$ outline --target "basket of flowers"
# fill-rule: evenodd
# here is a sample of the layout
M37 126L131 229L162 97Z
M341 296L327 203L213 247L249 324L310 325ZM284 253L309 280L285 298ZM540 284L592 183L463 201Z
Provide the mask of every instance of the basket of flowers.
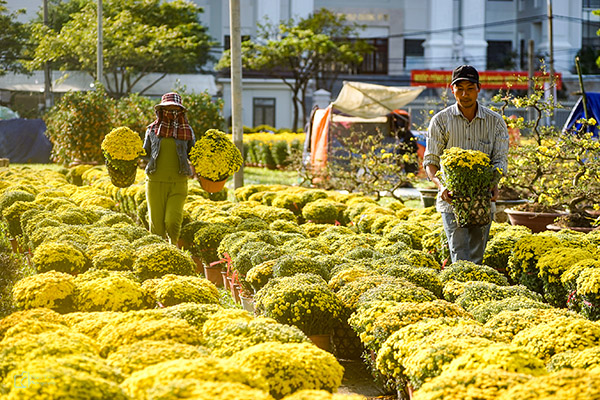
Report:
M480 151L472 150L465 150L457 147L445 150L441 158L441 169L438 173L439 178L452 195L452 207L457 223L460 227L477 226L485 226L491 222L491 202L490 189L499 181L501 174L499 170L491 165L488 155Z
M137 133L126 127L114 128L109 134L107 134L102 142L101 147L105 161L106 166L113 185L117 187L127 187L134 183L137 169L137 164L139 157L145 154L142 141L140 137Z
M203 189L210 193L214 193L219 191L223 188L227 178L239 170L243 163L243 159L240 151L225 133L216 129L209 129L199 139L194 145L189 155L191 163L194 167L200 183Z

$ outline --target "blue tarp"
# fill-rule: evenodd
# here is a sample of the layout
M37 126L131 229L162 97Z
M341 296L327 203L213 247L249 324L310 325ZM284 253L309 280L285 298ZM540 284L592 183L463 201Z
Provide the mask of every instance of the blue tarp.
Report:
M11 163L49 163L51 154L52 144L45 135L46 127L44 121L40 119L32 119L14 118L6 120L0 120L0 158L8 158Z
M577 131L582 126L575 121L585 117L583 105L583 97L580 98L573 108L563 128L566 131L570 130L574 127ZM588 118L593 118L600 123L600 93L596 92L586 92ZM599 135L598 123L593 128L589 127L593 132L593 136L597 138Z

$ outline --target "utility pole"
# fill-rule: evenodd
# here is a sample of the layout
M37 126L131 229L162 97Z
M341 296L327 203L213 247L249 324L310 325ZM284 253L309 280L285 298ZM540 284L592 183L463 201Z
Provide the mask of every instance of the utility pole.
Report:
M533 94L535 89L534 86L534 40L530 39L528 42L528 98ZM528 107L528 120L530 121L534 118L533 109L530 107Z
M45 111L52 107L53 103L52 88L52 79L49 61L44 64L44 83L45 81L44 90L44 95ZM48 11L48 0L43 0L43 21L45 26L48 26L49 22Z
M242 112L242 71L241 48L241 28L240 5L240 0L230 0L230 35L231 57L231 92L232 114L232 120L233 142L243 155L243 135ZM244 175L243 166L234 175L234 190L243 186L243 179Z
M553 19L552 4L552 0L547 0L548 16L548 29L549 51L550 83L550 88L553 99L553 104L556 104L556 87L554 65L554 60L553 37ZM553 112L551 124L554 125L554 114Z
M97 65L96 82L102 82L103 70L103 30L102 25L103 9L102 0L97 0Z

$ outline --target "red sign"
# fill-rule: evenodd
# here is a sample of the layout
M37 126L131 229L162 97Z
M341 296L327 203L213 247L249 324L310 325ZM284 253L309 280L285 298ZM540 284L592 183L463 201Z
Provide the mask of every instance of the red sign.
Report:
M505 89L509 87L512 89L528 89L528 73L524 71L479 71L481 87L483 89ZM446 87L450 86L452 71L446 70L411 70L411 86ZM555 77L557 89L562 89L562 77L560 73L555 73ZM549 73L543 74L537 71L534 76L541 77L541 81L549 81Z

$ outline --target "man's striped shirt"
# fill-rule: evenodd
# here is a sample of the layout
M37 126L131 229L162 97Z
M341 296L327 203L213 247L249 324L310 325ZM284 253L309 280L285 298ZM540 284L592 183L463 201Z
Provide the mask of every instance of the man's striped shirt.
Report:
M487 108L482 106L478 102L478 109L475 118L469 122L460 111L457 104L452 105L437 113L430 122L426 138L426 149L424 154L423 167L432 164L440 168L440 158L445 148L457 147L467 150L478 150L487 154L490 158L491 164L505 173L507 168L507 162L509 138L506 124L500 115ZM442 200L439 193L436 204L437 210L441 212L452 212L450 204Z

